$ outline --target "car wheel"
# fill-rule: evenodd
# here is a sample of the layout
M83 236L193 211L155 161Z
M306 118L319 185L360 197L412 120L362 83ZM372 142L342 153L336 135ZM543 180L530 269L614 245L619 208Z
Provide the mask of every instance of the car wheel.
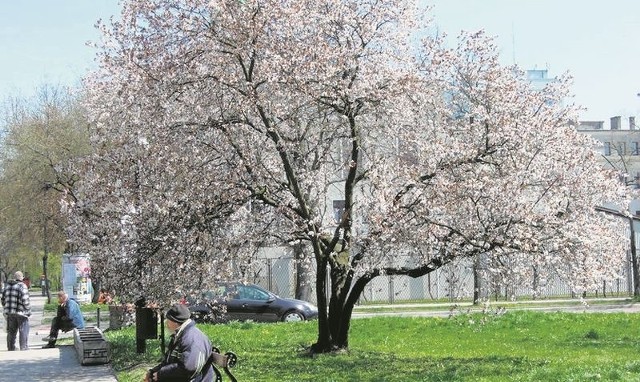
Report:
M296 311L288 311L283 315L282 320L284 322L289 322L302 321L306 318L300 313Z

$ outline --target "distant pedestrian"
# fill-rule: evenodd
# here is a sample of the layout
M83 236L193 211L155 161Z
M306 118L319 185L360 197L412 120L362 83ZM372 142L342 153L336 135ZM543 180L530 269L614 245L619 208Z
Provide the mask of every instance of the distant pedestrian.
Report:
M16 351L16 338L19 331L19 344L20 350L28 350L29 320L31 313L30 298L28 289L23 282L24 277L22 272L18 271L14 273L14 279L7 282L3 291L1 299L4 314L6 318L7 328L7 347L9 351Z
M30 289L31 284L30 283L30 279L28 275L25 275L23 279L23 283L26 285L27 289Z
M59 305L58 305L56 317L53 318L49 335L42 340L49 342L42 348L54 348L56 343L59 331L67 332L76 328L80 329L84 328L84 319L78 303L74 299L69 299L68 294L61 290L57 295Z
M180 304L175 304L167 311L165 323L169 331L173 333L165 356L159 365L149 370L145 377L144 382L161 382L165 381L186 382L212 382L214 378L213 370L208 360L212 352L211 344L208 338L195 326L195 322L190 319L190 312L186 305Z
M97 302L99 304L109 304L112 302L112 298L109 292L104 289L101 289L99 295Z
M42 296L46 296L46 280L44 275L41 275L40 283L41 289L41 294Z

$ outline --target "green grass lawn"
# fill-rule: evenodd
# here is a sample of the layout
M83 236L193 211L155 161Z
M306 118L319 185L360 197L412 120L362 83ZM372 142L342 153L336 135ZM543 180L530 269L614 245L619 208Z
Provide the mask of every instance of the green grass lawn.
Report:
M233 371L239 381L543 381L640 381L640 315L620 313L548 313L517 311L501 315L463 314L447 318L413 318L381 317L353 320L350 336L349 352L319 355L312 358L304 355L306 347L316 340L317 322L263 324L234 322L226 325L198 325L223 352L233 350L240 359ZM147 340L147 353L141 355L135 354L135 332L133 328L105 332L112 346L114 367L119 381L140 381L145 370L160 357L159 340Z
M100 310L101 317L101 321L106 324L103 324L103 327L108 324L109 316L109 306L103 304L85 303L79 305L86 324L95 325L97 320L97 311ZM54 303L45 304L43 309L45 314L41 324L51 324L53 318L56 314L58 305L56 298Z

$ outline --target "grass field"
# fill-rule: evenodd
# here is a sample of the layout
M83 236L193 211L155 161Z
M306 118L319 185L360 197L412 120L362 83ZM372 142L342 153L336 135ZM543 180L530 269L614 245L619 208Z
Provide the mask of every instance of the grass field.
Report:
M462 314L447 318L422 317L418 318L379 317L353 320L350 337L349 352L319 355L312 358L305 355L305 348L316 340L317 322L263 324L234 322L226 325L198 325L223 352L233 350L239 357L238 365L232 370L239 381L511 381L640 381L640 315L620 313L546 313L527 311L515 311L502 314ZM160 358L159 340L147 340L147 353L140 355L135 353L135 332L133 328L105 332L113 350L113 366L120 381L140 381L145 370Z

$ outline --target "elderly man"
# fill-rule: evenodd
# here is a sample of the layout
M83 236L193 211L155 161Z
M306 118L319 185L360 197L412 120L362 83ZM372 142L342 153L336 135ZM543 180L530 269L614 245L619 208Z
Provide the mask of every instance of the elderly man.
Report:
M14 280L8 281L2 292L1 300L3 308L3 312L6 318L7 328L7 347L9 351L16 351L15 343L17 334L19 330L19 342L20 350L28 350L29 321L28 319L31 314L30 305L30 298L27 286L23 282L24 277L22 272L18 271L14 273Z
M67 332L76 328L80 329L84 328L84 319L78 303L68 297L67 293L60 291L57 295L59 303L56 316L52 321L51 328L49 336L42 339L49 342L42 348L54 348L59 331Z
M165 323L169 331L173 333L165 356L161 363L150 370L145 377L145 382L179 381L190 382L212 382L214 378L213 368L207 361L213 351L209 339L195 326L195 322L190 319L190 311L184 304L175 304L167 311Z

